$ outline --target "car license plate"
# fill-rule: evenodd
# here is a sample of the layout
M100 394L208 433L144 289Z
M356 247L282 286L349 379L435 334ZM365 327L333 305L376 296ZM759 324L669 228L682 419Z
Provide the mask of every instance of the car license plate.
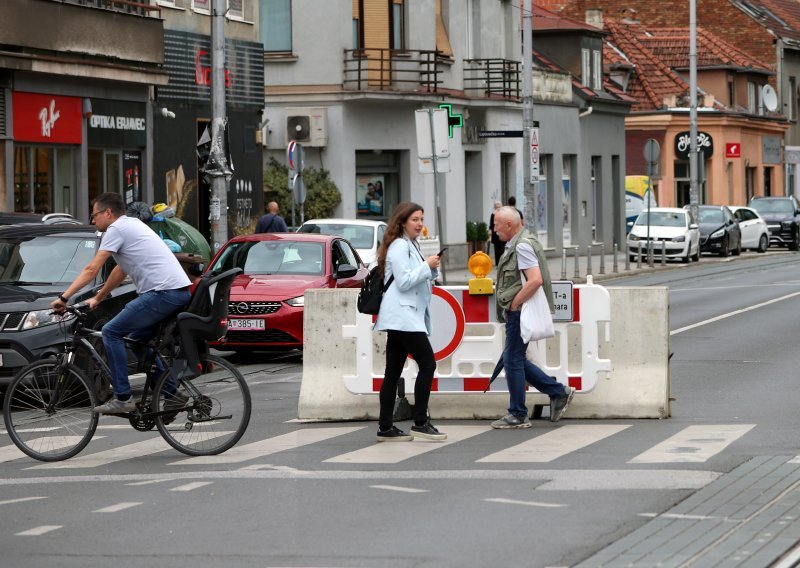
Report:
M262 319L242 319L230 318L228 324L228 329L241 330L265 330L265 321Z

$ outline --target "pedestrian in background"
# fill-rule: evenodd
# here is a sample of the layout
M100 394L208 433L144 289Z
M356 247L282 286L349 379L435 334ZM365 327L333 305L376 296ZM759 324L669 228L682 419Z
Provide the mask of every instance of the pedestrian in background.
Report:
M277 202L273 201L268 203L268 213L261 217L258 222L254 233L271 233L288 232L288 228L284 220L279 214L279 207Z
M428 337L431 333L430 302L432 295L432 283L437 276L441 258L437 255L423 257L417 240L423 230L424 212L420 205L406 202L398 205L389 220L378 254L379 273L383 276L384 286L393 278L384 295L374 329L387 332L386 365L379 397L380 405L378 441L409 441L416 437L432 440L444 440L447 436L436 429L428 419L428 405L436 364L432 347ZM411 431L407 433L393 425L394 406L398 383L406 360L410 354L419 368L414 388L415 401Z
M505 321L505 345L503 353L503 362L510 398L508 415L492 423L491 427L499 429L526 428L531 426L525 404L526 390L526 381L540 392L550 397L550 421L557 422L566 410L573 397L575 389L561 384L526 358L528 344L523 341L520 332L520 317L522 304L531 298L539 287L543 287L551 312L554 312L552 289L548 266L540 242L523 227L521 219L516 209L510 206L501 208L495 212L495 229L506 242L506 251L497 267L496 304L498 321ZM523 272L525 277L524 284L522 278Z
M489 231L495 259L495 266L497 266L504 251L505 246L505 242L500 239L494 228L494 222L495 213L503 204L499 201L494 201L494 210L490 216L489 225Z
M524 221L524 217L522 211L517 208L516 205L516 197L514 196L510 196L507 202L508 206L512 207L516 210L519 215L520 219Z

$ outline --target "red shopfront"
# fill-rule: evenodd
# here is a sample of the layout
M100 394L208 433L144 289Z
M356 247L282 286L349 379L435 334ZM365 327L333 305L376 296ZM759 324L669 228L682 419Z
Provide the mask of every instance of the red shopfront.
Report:
M34 211L39 213L64 212L75 215L77 208L76 174L77 152L82 142L82 98L76 97L20 92L14 91L12 95L14 152L14 211Z

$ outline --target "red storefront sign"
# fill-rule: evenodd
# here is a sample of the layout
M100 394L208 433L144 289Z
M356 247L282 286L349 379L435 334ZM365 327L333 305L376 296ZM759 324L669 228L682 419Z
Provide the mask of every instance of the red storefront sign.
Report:
M725 158L741 158L741 147L740 143L726 143L725 150Z
M82 109L81 98L64 96L18 92L12 92L13 114L13 133L15 141L22 142L72 144L80 144L82 140Z

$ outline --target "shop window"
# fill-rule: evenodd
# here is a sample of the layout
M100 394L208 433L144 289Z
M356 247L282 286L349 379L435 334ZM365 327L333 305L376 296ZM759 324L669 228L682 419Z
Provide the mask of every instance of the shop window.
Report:
M53 212L53 148L24 146L17 146L14 151L15 183L15 211L32 212L45 214Z
M261 0L260 7L260 33L265 52L292 52L292 33L291 0Z
M372 150L372 151L356 151L356 171L355 190L356 212L358 218L387 218L399 201L399 152Z

